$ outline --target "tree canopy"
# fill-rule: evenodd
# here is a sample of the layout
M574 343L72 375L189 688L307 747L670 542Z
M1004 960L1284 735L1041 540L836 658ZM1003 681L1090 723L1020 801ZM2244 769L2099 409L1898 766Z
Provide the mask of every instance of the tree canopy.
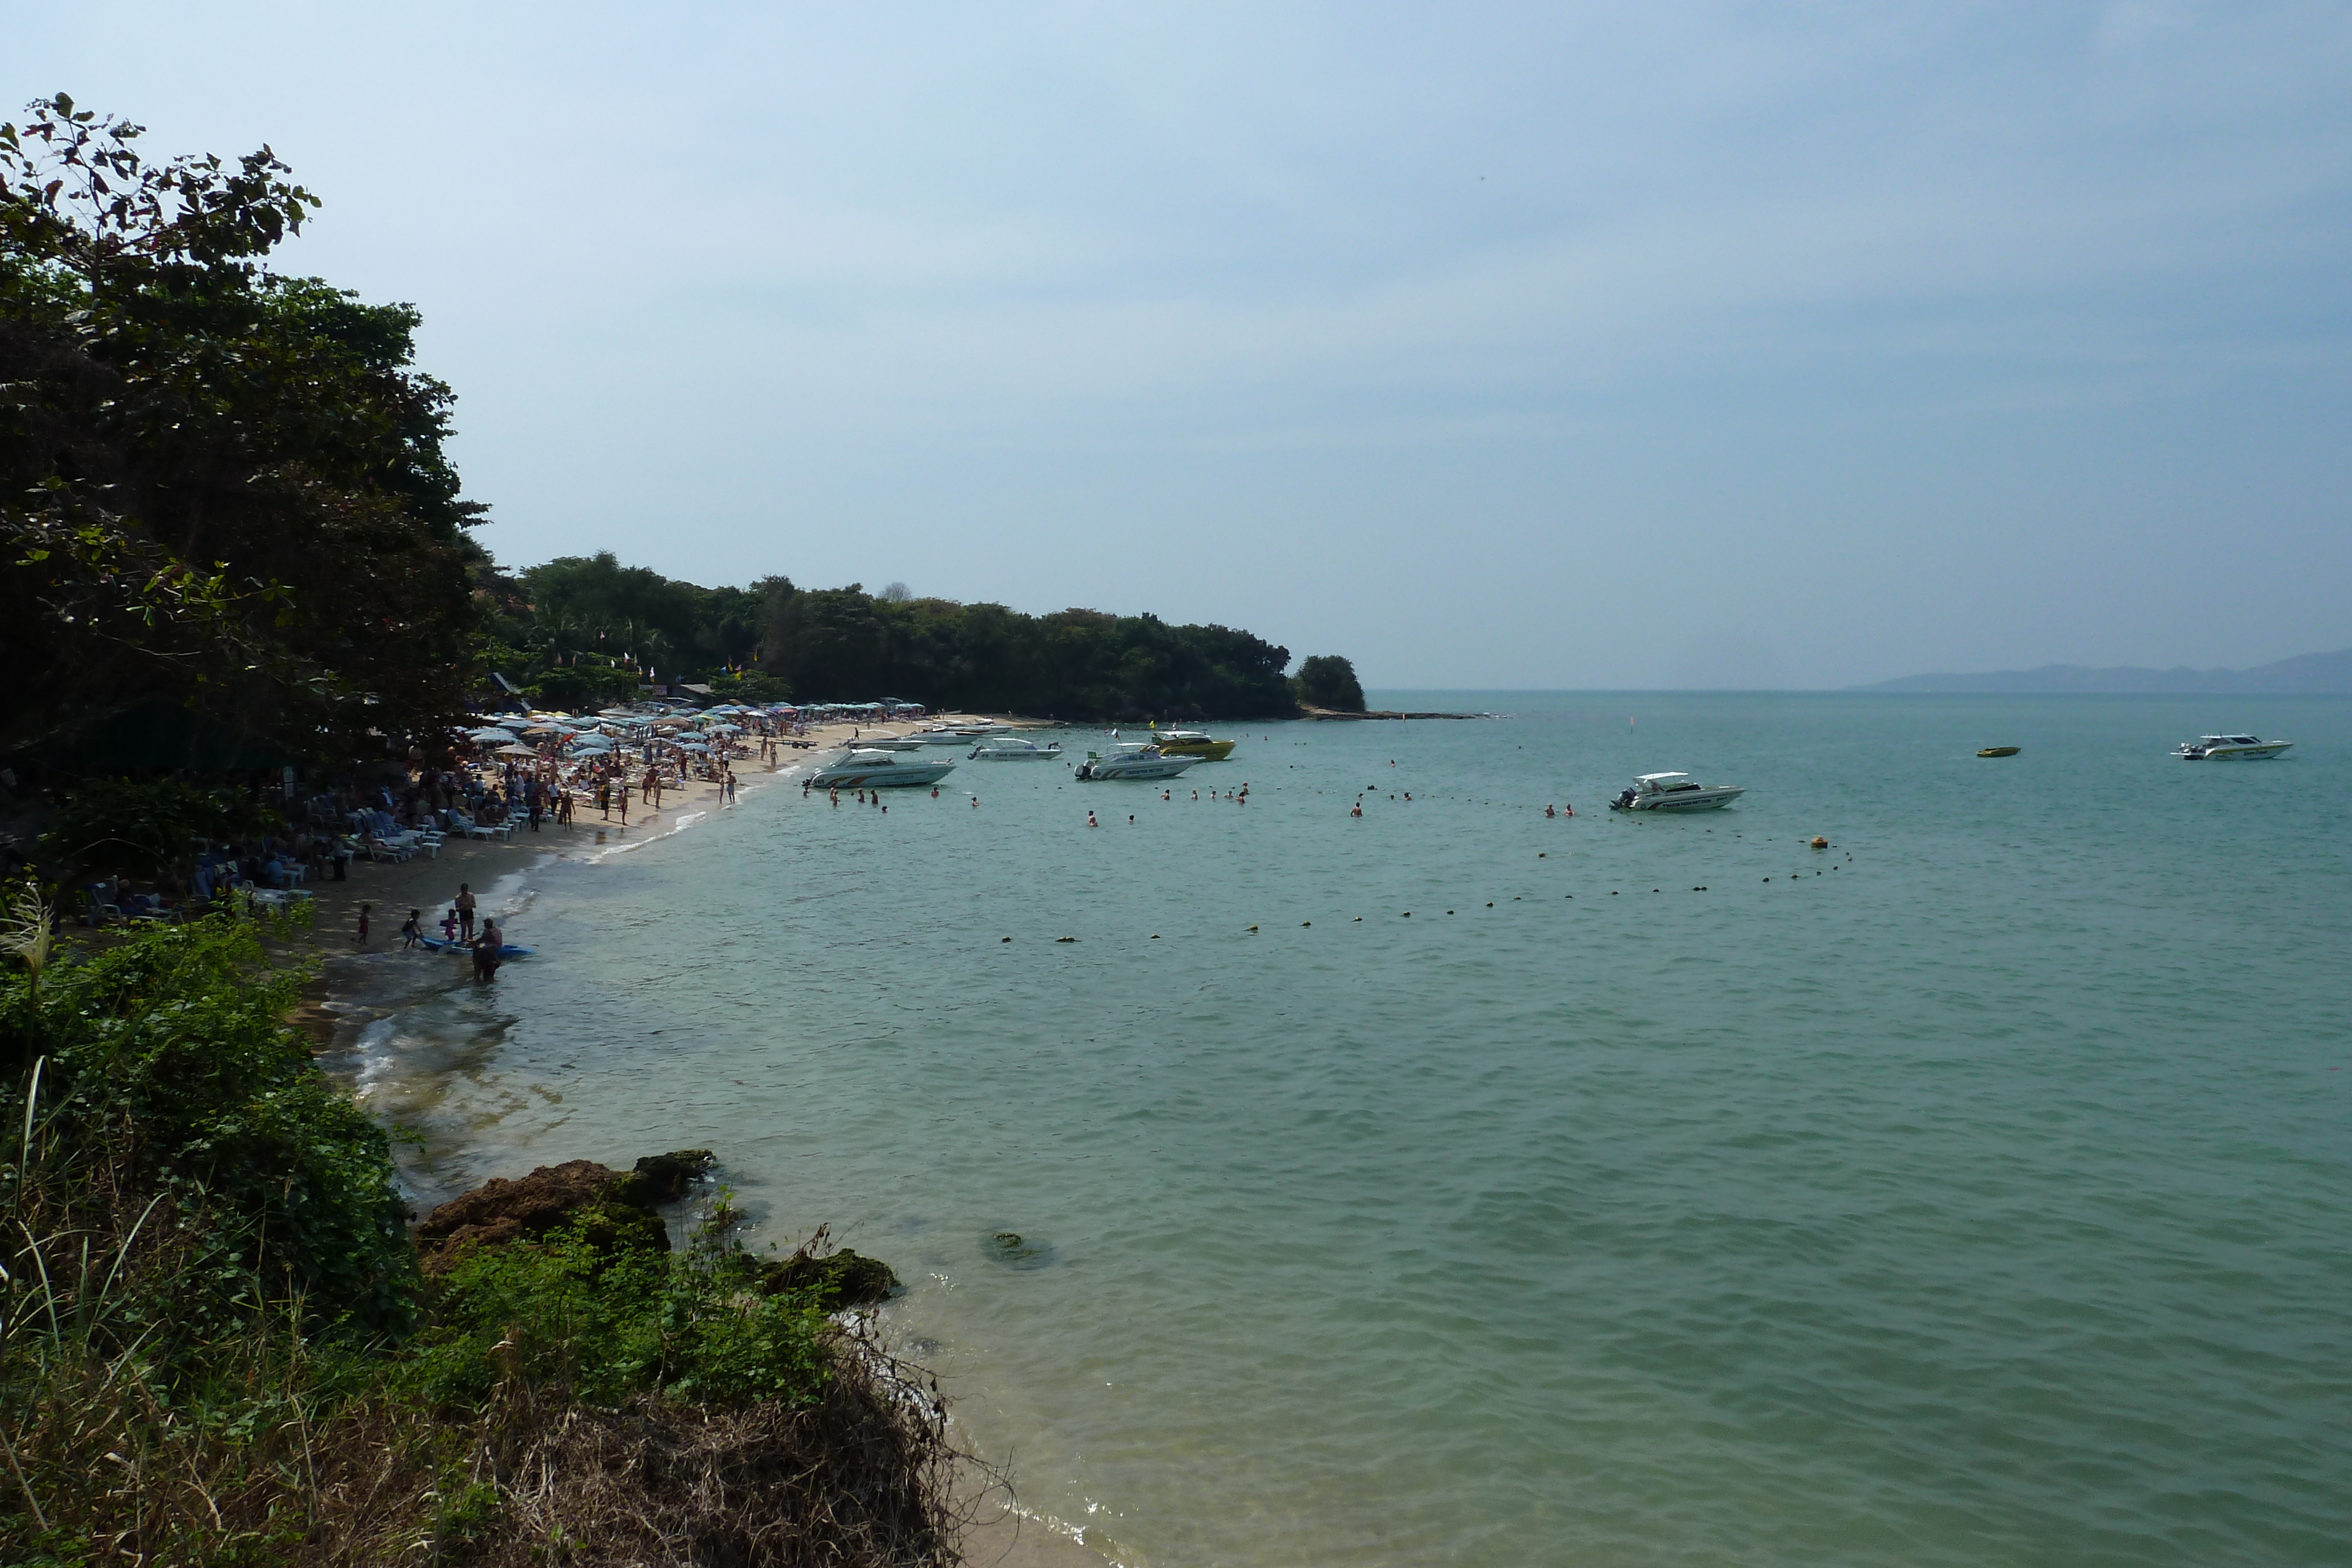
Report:
M484 509L465 500L445 454L451 392L413 366L416 312L405 305L371 305L318 280L274 275L263 261L320 204L266 147L229 165L216 157L145 158L137 124L81 110L61 94L0 130L0 541L7 551L0 602L12 648L12 699L0 720L0 750L57 751L110 717L146 704L172 704L297 755L355 754L446 725L466 705L473 622L467 570L483 556L466 533Z
M1246 632L1215 625L1171 625L1152 615L1119 616L1081 608L1034 617L992 603L961 604L941 599L877 599L856 586L806 591L780 578L764 581L760 665L812 701L888 695L968 711L1013 712L1069 719L1245 717L1289 716L1297 706L1285 675L1289 652Z
M1367 705L1363 690L1349 658L1338 655L1316 655L1305 659L1294 682L1300 700L1314 706L1343 712L1362 712Z

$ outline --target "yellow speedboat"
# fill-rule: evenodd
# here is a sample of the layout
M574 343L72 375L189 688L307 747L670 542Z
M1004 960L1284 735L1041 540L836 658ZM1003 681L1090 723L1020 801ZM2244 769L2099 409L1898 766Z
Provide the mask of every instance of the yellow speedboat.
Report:
M1193 757L1207 760L1222 760L1227 758L1236 745L1236 741L1216 739L1205 733L1181 730L1155 731L1155 740L1162 755Z

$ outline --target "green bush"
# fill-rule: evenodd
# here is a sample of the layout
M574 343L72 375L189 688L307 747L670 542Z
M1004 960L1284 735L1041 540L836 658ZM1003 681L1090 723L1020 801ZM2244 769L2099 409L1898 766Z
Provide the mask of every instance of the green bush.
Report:
M271 1295L299 1295L314 1319L374 1333L405 1324L416 1281L386 1135L314 1065L308 1039L283 1022L297 998L298 977L268 967L256 924L216 916L185 925L143 926L117 946L0 980L0 1058L16 1086L4 1111L10 1127L23 1125L35 1061L41 1064L33 1115L37 1171L71 1185L73 1172L105 1167L121 1183L161 1191L187 1223L203 1217L205 1246L224 1270L208 1301L186 1301L174 1310L199 1319L247 1296L249 1277L262 1276ZM0 1172L0 1193L21 1205L16 1171Z
M476 1249L442 1280L416 1340L410 1377L413 1389L433 1406L478 1406L509 1376L606 1408L643 1392L698 1403L752 1397L800 1404L814 1400L825 1382L824 1316L811 1293L761 1294L754 1262L740 1249L706 1232L683 1253L598 1244L592 1216L539 1241Z

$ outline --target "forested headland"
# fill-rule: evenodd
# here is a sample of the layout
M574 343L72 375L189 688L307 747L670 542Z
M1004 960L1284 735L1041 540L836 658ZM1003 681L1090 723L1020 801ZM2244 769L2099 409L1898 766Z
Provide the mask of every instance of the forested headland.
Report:
M485 656L518 674L520 684L554 706L634 695L641 680L693 681L754 701L844 702L887 695L963 711L1009 712L1074 720L1279 716L1297 712L1299 694L1286 674L1289 651L1244 631L1075 608L1036 616L997 604L911 597L902 590L804 589L780 576L740 588L705 589L601 555L557 559L516 574L483 573L495 614Z

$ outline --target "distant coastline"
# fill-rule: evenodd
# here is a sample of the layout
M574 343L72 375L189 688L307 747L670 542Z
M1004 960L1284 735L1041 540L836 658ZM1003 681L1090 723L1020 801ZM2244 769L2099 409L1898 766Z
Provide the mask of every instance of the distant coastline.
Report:
M2352 695L2352 648L2335 652L2302 655L2245 670L2082 666L2060 664L1974 674L1927 674L1845 688L1855 692L2021 694L2050 693L2311 695Z

